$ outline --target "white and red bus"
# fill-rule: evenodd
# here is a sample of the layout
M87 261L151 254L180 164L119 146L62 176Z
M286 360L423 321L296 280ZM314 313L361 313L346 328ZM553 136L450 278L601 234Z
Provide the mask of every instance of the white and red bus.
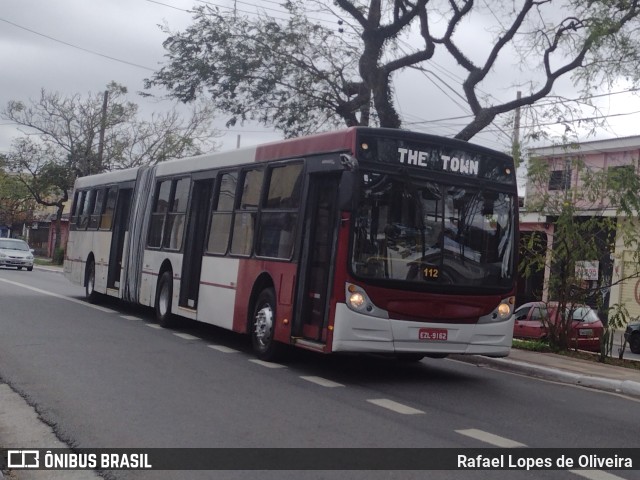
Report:
M457 354L508 355L512 341L518 229L516 177L513 160L504 154L460 141L400 130L357 128L288 140L245 149L165 162L158 165L77 178L64 272L71 281L84 286L90 302L104 295L153 307L160 325L170 327L185 317L250 335L257 356L271 360L286 344L321 352L374 352L411 360Z

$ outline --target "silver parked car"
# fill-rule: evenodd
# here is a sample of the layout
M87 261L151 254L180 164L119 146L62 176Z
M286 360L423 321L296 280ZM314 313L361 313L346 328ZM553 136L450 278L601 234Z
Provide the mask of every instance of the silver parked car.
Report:
M24 267L29 271L33 271L34 260L33 251L25 241L18 239L4 238L0 238L0 266L15 267L19 270Z

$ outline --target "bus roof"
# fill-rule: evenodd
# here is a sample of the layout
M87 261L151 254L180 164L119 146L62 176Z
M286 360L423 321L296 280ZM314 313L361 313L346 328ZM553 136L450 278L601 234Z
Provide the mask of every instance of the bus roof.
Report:
M357 134L381 134L398 137L411 138L421 137L461 148L471 148L476 151L490 153L500 156L508 157L502 153L493 151L483 147L454 139L443 138L421 133L404 130L396 129L361 127L351 127L346 129L268 143L225 152L214 152L188 158L174 159L157 164L156 175L161 176L205 170L258 162L293 158L326 153L346 152L355 153ZM102 185L135 180L139 168L128 169L103 173L87 177L81 177L76 180L75 188L80 188L95 185Z

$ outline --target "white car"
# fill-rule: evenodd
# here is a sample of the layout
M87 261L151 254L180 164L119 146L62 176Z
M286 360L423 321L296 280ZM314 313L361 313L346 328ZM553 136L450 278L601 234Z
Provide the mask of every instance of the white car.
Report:
M18 239L4 238L0 238L0 266L15 267L19 270L24 267L29 271L33 271L34 260L33 251L25 241Z

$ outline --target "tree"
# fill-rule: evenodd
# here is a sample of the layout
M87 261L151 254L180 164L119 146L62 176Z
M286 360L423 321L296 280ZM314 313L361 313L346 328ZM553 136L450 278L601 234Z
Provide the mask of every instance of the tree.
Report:
M518 2L476 2L472 0L450 0L446 2L431 0L337 0L333 2L289 0L283 6L290 13L287 22L262 14L254 19L207 6L194 9L194 23L183 32L172 33L165 28L168 37L164 43L168 62L146 81L146 87L165 86L173 97L187 103L207 93L217 108L229 115L229 124L252 118L281 130L289 137L339 124L364 125L376 123L383 127L400 128L401 120L393 101L393 76L406 68L425 69L439 55L449 56L458 65L463 77L458 93L466 102L473 117L455 136L467 141L487 126L499 115L536 102L550 94L557 80L569 74L585 92L604 82L613 82L621 75L636 83L640 80L637 67L640 57L640 45L634 38L640 10L637 1L592 0L564 0L561 4L547 0L522 0ZM512 57L512 70L522 70L527 77L539 79L539 83L530 82L527 91L514 100L502 101L481 92L504 87L498 67ZM310 5L334 15L341 27L337 30L313 21L308 14ZM485 51L478 53L481 42L464 42L469 37L481 36L491 31ZM412 35L418 47L406 44ZM483 32L477 27L487 25Z
M168 159L198 154L214 148L212 141L217 132L209 130L212 112L208 105L199 105L192 110L191 118L185 121L174 109L164 114L154 114L150 121L137 118L139 106L125 99L127 88L111 81L104 93L90 94L84 98L79 94L66 97L54 92L41 91L40 98L27 104L21 101L10 101L0 113L2 117L28 129L28 134L37 136L40 143L50 147L49 153L57 155L54 163L65 164L80 176L111 170L158 163Z
M38 100L28 102L10 101L0 114L4 118L26 128L25 136L14 140L7 158L7 168L17 174L16 177L28 190L38 204L57 207L56 224L56 249L60 246L60 219L76 177L117 169L158 163L167 159L197 154L214 148L215 131L209 129L213 113L208 105L200 104L192 110L191 117L185 120L174 109L164 114L154 114L150 120L138 119L138 106L125 98L127 91L125 87L112 82L103 94L90 94L85 97L78 94L67 97L43 90Z
M553 225L553 241L549 248L539 248L540 237L533 235L527 237L520 265L522 276L529 276L532 272L547 268L551 271L548 282L549 298L558 302L557 317L546 324L550 344L561 349L571 348L570 333L572 322L572 313L578 305L589 304L595 307L608 318L601 347L601 360L611 354L613 343L612 333L629 319L624 305L617 304L607 309L605 298L612 286L640 276L640 240L637 235L638 227L637 215L640 210L638 160L632 165L604 170L589 168L578 153L573 154L568 146L563 156L564 170L551 171L549 158L532 158L529 171L527 211L544 215ZM624 269L624 275L615 279L610 271L600 271L599 280L588 280L584 271L589 262L599 262L604 270L613 269L610 260L616 251L616 241L628 255L623 260L633 267ZM569 172L577 175L577 183L565 181ZM550 181L555 190L549 191ZM561 178L557 172L567 175Z
M0 225L10 226L29 220L34 208L34 201L28 190L16 175L5 172L3 166L7 162L3 157L0 161Z

